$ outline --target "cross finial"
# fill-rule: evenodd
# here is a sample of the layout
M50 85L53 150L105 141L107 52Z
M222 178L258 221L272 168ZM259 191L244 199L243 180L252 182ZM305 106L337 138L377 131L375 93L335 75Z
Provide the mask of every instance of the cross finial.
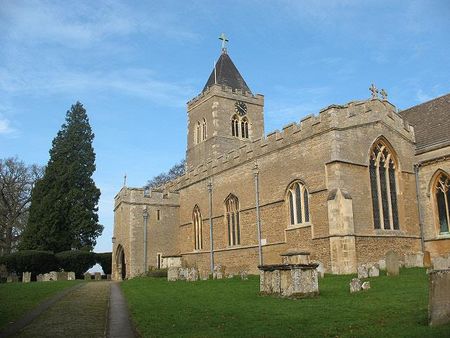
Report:
M127 181L127 175L125 172L123 185L125 188Z
M383 89L381 89L380 94L382 98L382 100L387 100L388 95L386 91Z
M228 39L223 32L220 36L219 39L222 40L222 52L226 52L226 45L229 40Z
M371 90L372 99L377 99L378 97L378 90L372 82L371 87L369 87L370 92Z

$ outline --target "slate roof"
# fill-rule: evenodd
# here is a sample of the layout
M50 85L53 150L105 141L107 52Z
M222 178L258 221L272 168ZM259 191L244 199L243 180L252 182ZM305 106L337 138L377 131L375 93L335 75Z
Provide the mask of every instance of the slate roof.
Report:
M414 127L416 140L416 148L417 152L422 152L450 144L450 93L432 100L410 108L398 113Z
M215 67L216 71L216 76L214 73L214 68L208 80L203 89L204 91L209 87L215 84L226 85L230 87L234 90L238 89L244 91L251 92L248 86L231 59L226 52L222 52L221 56L217 62Z

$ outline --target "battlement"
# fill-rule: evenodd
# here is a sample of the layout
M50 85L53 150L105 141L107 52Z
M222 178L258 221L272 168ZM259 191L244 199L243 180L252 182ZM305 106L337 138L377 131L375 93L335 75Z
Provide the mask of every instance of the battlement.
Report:
M227 97L235 97L235 99L244 97L259 103L262 104L263 100L264 100L264 96L260 94L255 94L254 96L251 92L240 90L238 89L234 90L230 87L225 85L218 85L218 84L209 87L204 91L198 95L194 98L187 102L188 110L189 110L205 99L215 94L218 95L224 95Z
M209 158L203 163L194 168L189 168L184 175L168 183L165 189L177 190L184 186L204 179L216 173L257 158L276 150L332 130L342 130L371 123L381 122L391 127L407 139L414 143L414 130L397 112L396 107L386 100L371 99L363 101L353 101L343 105L331 105L319 111L318 115L309 115L303 118L297 123L291 123L283 127L281 131L277 130L271 132L264 137L254 140L215 158Z
M179 205L179 196L178 192L170 191L167 189L159 189L155 190L143 188L133 188L123 187L115 197L115 205L114 210L122 203L136 204L161 206L168 205Z

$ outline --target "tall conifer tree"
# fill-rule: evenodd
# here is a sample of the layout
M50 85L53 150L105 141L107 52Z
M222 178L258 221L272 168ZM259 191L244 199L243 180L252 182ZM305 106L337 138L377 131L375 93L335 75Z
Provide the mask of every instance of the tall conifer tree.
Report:
M96 239L102 232L103 226L98 223L98 202L100 195L100 190L96 187L92 177L95 170L95 155L92 145L94 135L91 129L86 111L78 101L66 114L66 120L52 143L50 158L43 177L35 186L33 190L28 225L22 239L21 248L47 250L58 252L73 249L92 249L96 243Z

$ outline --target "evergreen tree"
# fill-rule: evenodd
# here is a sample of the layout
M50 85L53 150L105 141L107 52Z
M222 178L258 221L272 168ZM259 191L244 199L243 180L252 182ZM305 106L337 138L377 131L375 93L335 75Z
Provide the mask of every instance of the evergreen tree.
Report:
M52 143L49 161L42 179L37 182L33 190L28 224L22 238L20 249L28 249L47 250L58 252L74 249L92 249L96 243L96 239L102 232L103 226L98 223L97 207L100 193L92 178L95 168L95 154L93 150L92 143L94 136L92 132L86 112L81 103L77 102L66 115L66 120Z

